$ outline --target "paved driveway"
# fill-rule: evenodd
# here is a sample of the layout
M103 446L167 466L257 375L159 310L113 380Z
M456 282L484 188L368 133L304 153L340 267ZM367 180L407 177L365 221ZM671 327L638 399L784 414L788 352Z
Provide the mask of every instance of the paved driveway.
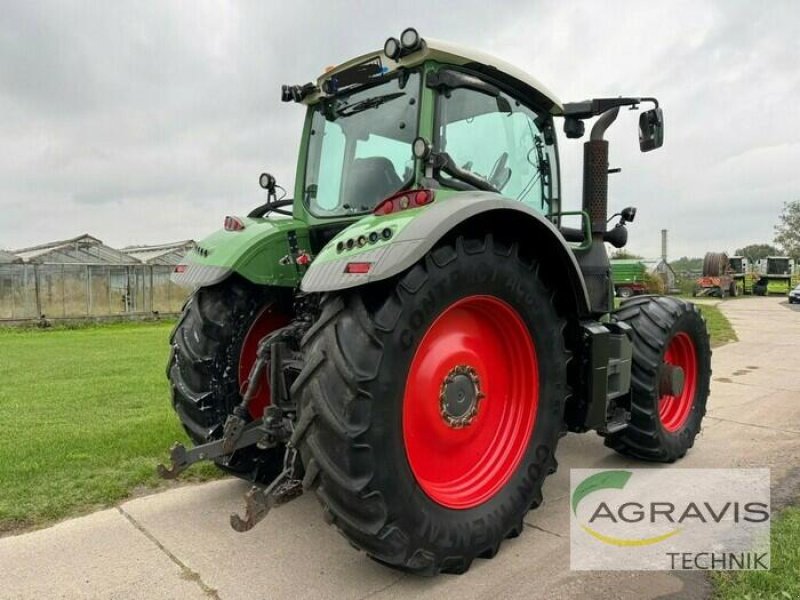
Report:
M325 525L314 497L304 497L276 511L249 534L237 534L228 527L228 514L241 509L241 497L248 486L234 479L184 487L126 502L120 506L25 535L0 539L1 598L326 598L379 599L402 598L468 599L589 597L606 598L702 597L708 591L702 575L672 573L574 573L569 571L568 477L570 467L608 468L638 465L607 450L598 436L568 435L558 449L561 470L545 483L545 505L527 516L524 535L506 542L494 560L477 560L468 574L424 579L401 574L379 566L351 548L335 530ZM800 306L790 307L783 298L743 298L720 304L737 331L740 341L715 350L712 392L705 427L694 448L678 466L685 467L771 466L775 500L785 501L796 494L799 477L790 467L800 464Z

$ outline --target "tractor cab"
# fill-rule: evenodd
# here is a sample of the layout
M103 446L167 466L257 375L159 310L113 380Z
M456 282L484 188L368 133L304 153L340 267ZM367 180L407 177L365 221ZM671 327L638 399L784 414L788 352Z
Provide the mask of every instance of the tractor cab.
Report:
M552 118L563 110L559 101L538 82L509 65L467 49L432 40L422 40L414 30L407 30L399 39L389 38L382 52L363 55L325 73L313 84L283 87L283 100L307 103L308 109L295 193L312 219L339 219L366 214L375 209L379 202L401 191L419 188L434 188L446 195L449 191L486 190L523 202L545 215L559 212L557 143ZM425 159L447 156L438 163Z

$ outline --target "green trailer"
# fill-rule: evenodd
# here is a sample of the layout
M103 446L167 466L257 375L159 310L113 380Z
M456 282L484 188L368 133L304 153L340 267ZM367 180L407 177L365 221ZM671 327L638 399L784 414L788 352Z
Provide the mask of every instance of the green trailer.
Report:
M611 259L612 280L616 296L623 298L629 298L635 295L643 294L647 292L647 268L639 259Z

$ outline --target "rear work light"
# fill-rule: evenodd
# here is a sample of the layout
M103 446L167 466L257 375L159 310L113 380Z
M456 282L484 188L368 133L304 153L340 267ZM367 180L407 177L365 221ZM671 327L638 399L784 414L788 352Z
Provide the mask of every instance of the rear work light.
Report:
M348 274L366 274L371 270L372 263L368 262L351 262L346 265L344 272Z
M372 213L376 215L386 215L412 208L420 207L429 204L435 199L432 191L427 189L421 189L419 190L412 190L401 192L382 201L377 206Z
M246 228L243 222L239 217L231 216L226 216L224 220L224 229L227 231L242 231Z

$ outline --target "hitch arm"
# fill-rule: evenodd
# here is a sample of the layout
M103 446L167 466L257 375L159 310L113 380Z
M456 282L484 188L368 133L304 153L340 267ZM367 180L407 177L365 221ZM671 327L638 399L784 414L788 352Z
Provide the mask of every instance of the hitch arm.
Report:
M246 425L230 451L226 451L224 438L200 445L187 450L183 444L179 443L174 444L170 451L171 464L169 468L160 463L157 467L158 475L165 479L174 479L194 463L206 460L211 460L231 454L233 451L256 444L264 435L264 430L260 427L263 419L258 419Z

